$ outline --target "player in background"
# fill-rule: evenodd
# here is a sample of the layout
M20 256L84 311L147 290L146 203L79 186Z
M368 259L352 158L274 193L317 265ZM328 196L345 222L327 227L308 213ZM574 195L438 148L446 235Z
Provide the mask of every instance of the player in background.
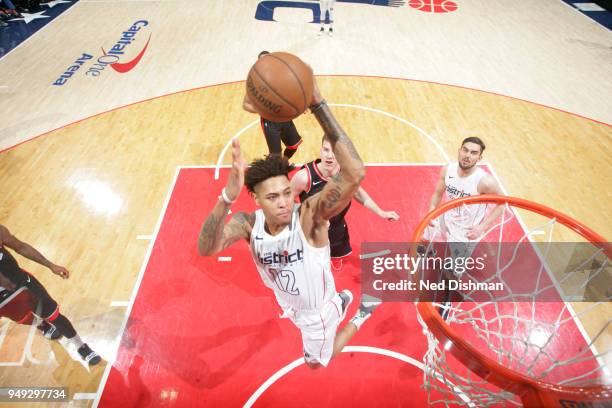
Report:
M503 194L498 184L492 176L477 166L486 147L483 141L477 137L468 137L462 141L461 146L458 151L458 159L456 163L449 163L442 169L434 192L430 201L429 211L435 209L440 203L444 195L446 201L473 195L490 194L502 195ZM486 204L478 204L458 207L448 212L441 217L443 230L446 234L446 242L463 242L478 241L491 225L493 221L499 217L503 211L504 205L498 205L486 216ZM436 226L434 221L431 226Z
M82 359L90 365L98 364L101 360L100 356L84 343L75 330L71 322L64 315L60 313L58 304L48 293L42 284L31 274L20 268L16 260L6 247L10 248L22 256L48 268L55 274L65 279L69 278L69 272L65 267L57 265L49 261L37 250L27 243L21 241L17 238L4 226L0 224L0 317L7 317L21 324L32 324L35 315L44 321L37 328L42 331L46 338L56 339L63 335L77 350Z
M320 0L320 30L318 35L320 36L324 34L324 30L326 18L327 13L329 23L328 32L328 36L333 36L334 8L335 0Z
M336 159L330 142L327 137L323 135L319 158L304 165L291 179L291 185L294 195L299 196L301 202L320 192L331 178L340 171L340 167ZM344 217L350 208L351 200L348 204L339 214L330 219L329 232L330 249L333 271L339 271L342 266L342 259L352 252L348 227ZM399 215L394 211L384 211L378 205L363 188L359 187L353 197L361 204L382 218L391 221L399 220Z
M445 201L464 197L485 194L503 195L501 189L494 178L476 165L480 161L486 147L483 141L477 137L469 137L463 140L459 149L457 162L448 164L442 168L434 193L431 198L429 212L439 205L444 195ZM437 220L431 222L424 235L425 240L436 240L436 234L441 235L442 240L448 243L448 248L453 258L467 258L472 254L477 244L491 225L502 213L505 205L497 205L487 214L487 204L473 204L458 207L448 211ZM451 294L447 291L444 295L445 303L449 302ZM452 271L453 276L460 279L463 274L456 271ZM441 308L441 314L446 319L448 308Z

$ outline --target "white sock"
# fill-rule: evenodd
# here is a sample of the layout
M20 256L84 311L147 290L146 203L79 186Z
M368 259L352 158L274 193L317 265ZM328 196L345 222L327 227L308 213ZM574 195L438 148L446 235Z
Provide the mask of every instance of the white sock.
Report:
M69 339L67 339L69 343L75 346L77 350L81 347L84 343L78 334L73 337Z

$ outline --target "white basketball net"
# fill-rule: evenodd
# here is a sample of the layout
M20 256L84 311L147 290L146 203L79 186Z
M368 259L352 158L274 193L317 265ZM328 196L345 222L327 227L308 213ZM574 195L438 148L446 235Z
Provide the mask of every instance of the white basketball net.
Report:
M538 286L529 299L522 295L517 303L517 294L511 292L502 296L490 294L492 301L475 302L470 293L463 293L463 302L433 303L437 310L448 312L447 323L485 355L506 367L531 378L554 384L579 387L578 386L610 385L610 346L612 342L611 307L608 303L612 296L610 263L606 255L594 245L582 244L592 249L591 253L583 256L577 266L575 261L569 271L566 267L561 273L554 270L551 242L559 236L555 231L563 228L565 234L569 229L553 219L537 215L540 226L524 233L520 239L513 239L517 246L532 242L542 260L540 270L532 270ZM487 382L461 364L449 351L451 344L441 344L429 329L418 312L417 317L428 340L428 347L425 357L424 386L428 392L430 405L487 407L496 406L522 406L520 398ZM504 241L505 231L511 221L516 225L517 215L522 216L523 210L506 207L499 221L482 236L481 242L500 243ZM574 304L562 302L538 302L537 296L554 286L559 292L582 301L594 284L605 295L597 301ZM507 262L498 258L493 280L504 281L503 273L516 261L514 256ZM445 240L443 221L425 231L430 241ZM467 272L460 279L465 280L476 279ZM525 211L532 219L535 213ZM578 235L572 232L575 241Z

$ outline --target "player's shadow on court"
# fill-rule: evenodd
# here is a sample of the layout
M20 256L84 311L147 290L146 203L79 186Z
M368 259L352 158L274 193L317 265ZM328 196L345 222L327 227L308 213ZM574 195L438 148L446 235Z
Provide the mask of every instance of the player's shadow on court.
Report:
M141 368L144 362L143 358L139 356L133 356L133 359L131 360L125 376L115 367L111 367L111 374L110 378L114 379L111 384L110 380L105 390L103 397L105 401L114 402L121 401L121 406L125 408L148 407L152 405L152 399L151 394L144 384L140 376Z
M225 328L214 334L209 334L213 328L208 322L207 316L211 313L199 297L187 301L185 297L197 296L191 290L193 283L186 279L174 278L160 282L148 289L142 288L138 303L133 311L127 327L122 340L122 349L137 357L145 359L148 370L153 364L173 373L194 387L202 389L214 388L223 383L235 373L262 348L280 335L280 326L276 319L272 318L258 324L250 324ZM220 368L212 369L207 360L213 358L218 368L220 354L228 357ZM176 305L185 305L185 310L175 310ZM231 349L231 353L224 352Z
M122 349L134 355L134 359L145 359L148 370L156 370L156 365L178 376L185 382L196 388L203 389L209 389L214 388L222 384L238 371L267 344L280 336L280 328L277 320L273 318L258 324L245 325L227 328L211 335L190 337L168 335L159 332L159 326L151 327L139 320L130 320L122 341ZM218 349L222 349L233 343L244 344L246 339L246 347L242 348L234 347L232 354L225 353L227 359L220 368L213 370L207 360L213 357L217 363L221 354ZM134 382L138 387L142 386L142 382Z

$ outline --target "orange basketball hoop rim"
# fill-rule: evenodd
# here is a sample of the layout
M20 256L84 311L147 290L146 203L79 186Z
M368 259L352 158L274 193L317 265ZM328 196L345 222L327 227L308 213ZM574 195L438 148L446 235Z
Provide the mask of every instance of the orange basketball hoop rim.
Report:
M463 364L480 377L500 388L518 395L525 407L575 407L580 402L602 402L604 405L583 405L591 407L607 406L612 400L612 387L608 385L599 385L588 387L573 387L547 383L527 376L505 367L484 354L456 332L440 315L431 302L418 302L417 307L418 312L438 341L442 344ZM450 210L466 204L508 204L514 207L525 209L553 219L571 229L603 250L609 259L612 252L610 243L597 233L574 219L558 211L540 204L516 197L491 195L478 195L448 201L427 214L417 227L412 238L412 242L419 242L430 221Z

